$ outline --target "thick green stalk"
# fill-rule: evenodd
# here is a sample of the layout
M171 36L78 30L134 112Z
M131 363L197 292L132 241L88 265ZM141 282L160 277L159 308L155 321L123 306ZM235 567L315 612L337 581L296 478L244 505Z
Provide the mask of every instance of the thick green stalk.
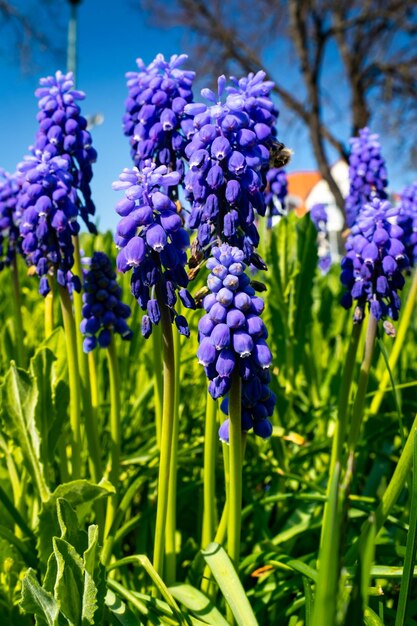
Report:
M347 420L350 394L360 336L361 336L362 324L353 324L352 331L344 365L339 395L337 417L332 445L329 473L329 480L327 486L327 499L324 507L323 520L327 520L326 510L328 506L328 500L336 465L336 463L341 463L342 450L347 428ZM324 537L327 532L325 523L322 524L321 537L320 545L322 545Z
M173 419L175 403L175 364L172 326L169 311L162 298L158 292L158 300L161 312L161 320L163 343L163 405L159 469L157 490L158 496L153 565L159 575L163 575L165 540L165 528L167 516L168 500L168 490L170 470L170 462L173 433Z
M98 384L97 377L97 371L94 353L94 351L88 352L88 368L90 381L91 395L91 400L94 420L96 420L95 410L97 409L99 402Z
M162 336L161 327L159 326L154 326L152 334L153 362L154 386L154 394L156 429L156 437L158 448L161 444L162 415L163 399L163 369Z
M240 548L241 518L242 494L242 440L241 417L241 381L238 370L236 368L233 374L232 384L229 396L229 454L230 472L228 506L228 526L227 530L228 538L227 544L228 548L228 554L238 571Z
M12 289L14 306L15 343L16 355L16 362L18 366L23 367L25 358L24 341L24 335L21 305L21 297L16 253L13 257L11 265Z
M71 445L72 455L71 459L72 469L71 475L72 479L78 479L81 475L81 417L80 412L81 400L79 374L77 350L76 332L71 300L68 291L59 284L58 288L61 304L62 312L66 342L70 393L70 416L71 438Z
M401 317L397 332L388 361L389 367L392 373L395 367L402 350L407 332L412 319L415 314L415 306L417 298L417 272L415 269L411 286L405 306L401 313ZM370 408L370 414L377 414L384 396L387 386L390 381L390 374L388 369L385 369L379 385L378 390L374 396Z
M177 488L177 466L178 448L179 426L179 409L180 387L180 351L181 345L179 332L175 332L173 337L174 345L175 371L175 395L173 420L174 418L171 453L170 470L168 492L168 501L165 542L165 581L168 586L174 584L176 577L176 510Z
M74 300L74 306L79 370L80 372L80 383L84 423L85 431L87 439L89 464L91 475L94 482L98 483L102 477L102 468L100 447L98 430L92 406L92 396L90 378L90 373L87 354L83 351L83 337L80 331L80 326L82 319L82 297L81 293L74 292L73 296ZM82 282L83 275L81 263L79 241L77 236L73 236L74 254L74 272Z
M51 289L45 298L44 321L44 326L45 338L50 336L54 329L54 299L53 286L52 282L48 276L48 281Z
M216 520L215 474L216 451L218 443L217 426L217 402L207 393L204 446L204 461L203 478L204 500L203 514L202 537L201 545L204 550L214 539Z
M112 335L111 341L107 349L108 364L110 383L110 463L109 480L115 488L116 492L109 497L106 515L105 528L105 536L107 536L113 523L118 502L118 487L120 468L121 438L121 429L120 412L121 408L120 401L120 383L117 356L115 348L114 336Z

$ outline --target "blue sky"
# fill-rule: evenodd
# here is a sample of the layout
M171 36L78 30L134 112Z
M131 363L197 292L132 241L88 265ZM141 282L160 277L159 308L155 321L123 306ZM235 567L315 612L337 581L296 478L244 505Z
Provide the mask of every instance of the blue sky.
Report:
M81 103L84 116L99 113L104 116L104 123L92 130L93 142L98 152L98 160L94 168L93 189L100 229L114 228L118 218L113 209L120 195L111 189L111 184L123 168L131 166L128 141L121 131L121 121L126 95L125 72L136 69L135 58L142 57L148 64L159 51L166 56L176 53L187 52L186 37L181 29L157 29L150 26L148 16L144 15L133 0L84 0L79 7L78 34L78 65L77 86L87 93L86 100ZM0 80L3 87L0 108L0 167L12 171L26 152L35 135L37 124L36 120L37 102L33 94L40 77L52 73L57 69L65 70L64 59L56 60L49 53L37 58L39 69L34 75L23 75L17 63L13 63L9 55L0 55ZM305 132L298 123L295 128L285 126L284 120L280 120L279 134L296 152L290 170L311 169L315 167ZM60 28L51 20L50 31L57 46L65 50L67 34L66 29L67 2L59 0L54 7L60 11ZM274 68L274 58L278 51L271 50L267 53L270 64ZM22 6L27 5L27 0L19 0ZM189 69L195 69L190 60Z

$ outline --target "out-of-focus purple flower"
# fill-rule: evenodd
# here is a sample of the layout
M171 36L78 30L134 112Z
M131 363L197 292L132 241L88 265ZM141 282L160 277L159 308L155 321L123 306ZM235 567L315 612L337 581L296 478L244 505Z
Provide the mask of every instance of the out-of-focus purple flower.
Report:
M245 272L244 253L238 248L223 244L212 249L212 255L207 262L207 267L211 270L207 282L209 293L203 300L203 307L206 313L199 321L199 347L197 355L200 363L204 366L209 381L209 392L214 399L226 396L231 388L233 371L237 368L242 380L242 429L246 431L253 428L255 433L265 437L270 436L272 428L268 418L272 416L276 399L268 386L270 379L269 369L272 362L272 355L266 342L268 334L261 317L264 306L263 300L256 296L248 276ZM226 427L222 427L220 432L221 438L226 439Z
M175 308L178 296L186 308L195 308L194 300L187 290L188 278L185 268L186 260L186 250L189 246L189 236L183 226L175 204L168 195L169 188L178 184L180 177L179 172L169 172L165 165L157 166L149 160L142 168L125 169L112 187L116 190L124 190L125 196L116 206L116 211L122 216L116 229L115 242L120 249L117 259L118 270L124 272L132 270L131 279L131 291L143 310L147 312L142 321L142 334L148 338L152 331L152 324L158 324L160 315L159 309L160 299L169 307L172 319L181 334L189 335L188 327L183 317L178 315Z
M329 270L331 266L331 255L327 224L328 219L326 205L321 203L317 203L311 207L309 214L312 221L316 228L317 232L318 258L318 264L322 274L326 274Z
M264 71L240 80L233 79L232 87L225 90L227 80L222 75L218 80L218 94L204 88L201 93L211 104L193 103L185 106L185 112L193 116L195 133L184 151L189 162L189 170L185 177L185 188L187 197L192 205L188 225L192 229L197 229L197 247L203 249L217 237L222 241L235 245L244 251L246 260L250 258L259 241L259 236L255 223L256 214L265 215L265 201L264 192L266 171L269 167L270 149L276 135L275 124L277 112L269 96L273 83L264 80Z
M21 215L19 227L22 240L22 251L28 264L36 267L36 272L41 279L39 291L44 297L50 291L47 275L56 275L57 282L69 290L81 291L80 278L72 274L74 248L71 237L79 232L77 201L77 191L73 184L69 160L62 157L51 157L49 153L36 151L35 155L27 157L17 166L23 181L18 200L18 205Z
M184 106L193 100L192 88L195 72L180 68L187 59L187 55L173 55L168 62L161 53L146 67L142 59L137 59L139 72L127 72L128 97L125 104L126 111L123 117L123 128L125 135L130 138L131 156L136 166L141 167L147 159L151 159L183 174L184 169L182 160L184 148L194 132L191 117L184 113Z
M21 217L21 211L18 205L18 195L21 189L22 183L22 176L17 172L12 175L0 168L0 271L5 266L10 265L16 253L21 251L21 245L19 233L19 225Z
M130 307L121 301L122 291L116 280L116 276L109 258L104 252L94 252L89 264L89 268L85 274L83 288L83 301L81 331L84 336L83 348L85 352L90 352L98 345L104 348L109 346L111 339L112 333L119 333L124 340L131 340L132 332L125 320L131 315Z
M82 199L78 195L77 208L82 218L91 232L96 232L96 228L89 218L95 214L95 207L91 197L90 183L93 175L92 164L96 161L97 155L96 151L92 146L92 139L87 127L87 119L82 116L80 108L77 102L85 97L84 93L74 89L74 82L72 72L64 74L58 70L54 75L40 79L40 86L34 94L39 98L39 112L37 116L39 127L35 141L34 149L42 152L50 158L59 156L68 160L68 169L73 178L73 186L81 192Z
M403 242L406 248L406 252L411 265L415 266L417 262L417 181L405 188L401 194L400 198L398 224L403 228L404 232Z
M265 195L267 223L268 228L272 228L272 218L275 216L285 216L287 212L285 205L286 197L288 193L288 182L285 170L274 168L272 168L267 171L266 177L267 181L267 186L265 191Z
M383 200L387 198L386 188L388 184L386 166L381 154L381 148L377 134L371 134L369 129L366 127L359 131L359 137L355 137L350 140L351 146L351 150L349 158L349 178L350 184L349 193L345 201L346 221L349 227L353 226L363 206L375 197L379 198Z
M363 320L366 304L369 305L370 312L377 321L388 317L397 321L401 302L397 292L402 289L404 283L403 270L409 267L409 261L402 241L404 230L396 223L399 211L398 207L392 207L389 202L374 198L371 203L365 205L362 209L355 224L352 228L345 245L347 253L342 262L341 282L347 289L342 299L342 305L349 309L356 300L354 322L359 323Z

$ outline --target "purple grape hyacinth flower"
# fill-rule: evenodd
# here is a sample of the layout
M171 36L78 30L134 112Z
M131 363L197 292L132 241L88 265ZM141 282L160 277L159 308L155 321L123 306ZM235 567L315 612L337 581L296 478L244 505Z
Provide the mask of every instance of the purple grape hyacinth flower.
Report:
M167 61L161 53L147 67L140 57L137 61L139 72L127 72L128 97L125 104L126 112L123 117L123 133L130 138L131 156L136 166L141 167L148 158L154 160L158 165L162 164L183 174L184 172L183 158L185 146L190 139L194 131L191 117L184 112L185 105L193 100L192 85L196 72L180 69L188 57L184 54L171 56Z
M203 249L217 238L243 249L247 262L259 243L259 236L255 223L256 214L265 215L265 201L264 192L266 171L269 167L270 149L276 133L274 125L278 114L269 96L273 83L264 80L265 73L259 72L255 75L235 82L232 87L226 90L226 78L222 75L218 80L218 95L209 89L203 89L201 93L211 104L193 103L185 106L185 112L193 116L195 133L184 151L190 166L184 180L187 197L192 205L187 225L192 229L197 229L197 249Z
M309 214L312 221L317 231L318 257L318 264L322 274L326 274L329 270L331 266L331 257L330 244L328 238L328 230L327 225L328 217L326 208L326 204L318 203L311 207Z
M403 242L405 246L407 255L412 266L415 266L417 262L417 182L414 182L403 190L400 197L398 224L403 228L404 232Z
M19 229L19 225L21 217L21 211L18 205L18 196L20 192L22 184L22 177L18 171L12 175L0 168L0 270L11 264L16 253L21 251L21 245Z
M199 348L197 354L199 361L204 367L209 381L209 393L215 399L226 396L231 387L233 371L237 368L242 379L242 429L246 431L253 428L255 433L263 437L269 437L273 428L268 418L272 416L276 399L268 386L270 379L269 369L272 363L272 355L266 342L268 334L261 317L264 306L263 300L257 297L246 272L245 255L241 249L224 244L212 248L212 255L206 263L211 272L207 280L207 285L210 292L203 300L203 307L206 313L199 321ZM227 424L220 429L221 438L226 439Z
M47 275L55 275L58 283L70 291L74 289L79 292L81 288L80 278L72 273L74 261L74 248L71 237L79 232L77 201L78 197L76 189L73 185L73 178L69 170L70 166L68 159L61 157L51 157L49 153L37 151L34 156L29 156L17 167L24 181L18 199L18 206L22 213L19 227L22 240L22 250L28 265L36 266L36 272L40 278L40 293L45 297L50 290Z
M346 220L348 227L352 227L358 217L362 207L374 197L380 198L382 200L387 198L386 188L388 184L386 167L385 162L381 154L381 148L377 134L371 134L369 128L365 127L359 131L359 136L351 139L351 150L349 158L349 178L350 184L349 193L345 201Z
M286 197L288 193L288 183L286 171L278 168L270 168L266 174L267 186L265 192L265 200L267 209L266 213L267 217L267 227L272 228L272 219L275 215L281 217L287 215L285 204Z
M116 206L116 210L122 217L116 229L115 242L120 249L117 258L117 267L120 272L132 271L131 280L132 293L143 310L147 312L142 318L142 333L146 338L150 336L153 324L158 324L160 319L160 303L157 291L160 290L160 297L165 305L169 308L172 320L181 334L189 336L188 326L183 317L177 314L175 307L178 295L185 308L195 308L195 302L187 290L188 278L185 268L187 259L185 250L190 246L189 235L183 227L181 217L178 213L176 205L168 194L168 189L178 184L180 177L178 172L169 172L165 165L157 166L149 160L141 171L137 168L125 169L112 187L116 190L124 190L125 196Z
M34 93L39 99L39 112L37 116L39 127L35 141L34 149L39 150L51 157L59 156L68 160L68 168L73 178L73 186L81 192L82 198L78 196L77 207L82 218L90 232L96 233L96 228L89 218L95 214L95 207L91 197L90 183L93 175L92 164L96 161L97 155L96 151L92 146L92 140L91 135L87 128L87 119L82 116L80 107L76 102L85 98L84 92L74 89L74 81L72 71L64 74L58 70L54 76L49 76L41 79L39 88Z
M342 260L341 282L347 289L342 299L342 305L346 308L350 308L355 300L356 304L353 320L355 324L362 322L366 305L369 305L370 312L377 321L388 317L397 321L401 302L397 292L404 286L404 278L402 272L409 267L409 261L402 241L404 230L396 223L399 211L398 207L392 207L388 201L374 198L372 202L365 205L361 211L345 243L347 254Z
M83 342L83 350L87 353L91 351L98 345L104 348L110 345L112 333L119 333L124 340L130 340L133 334L126 321L131 314L130 307L121 301L122 291L116 280L116 274L109 258L104 252L94 252L89 264L89 269L85 274L83 286L83 296L82 319L80 329L85 338Z

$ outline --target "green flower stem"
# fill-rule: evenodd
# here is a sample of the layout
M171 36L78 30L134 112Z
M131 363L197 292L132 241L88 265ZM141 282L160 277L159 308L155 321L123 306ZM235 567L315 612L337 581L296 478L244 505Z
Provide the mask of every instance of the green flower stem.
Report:
M165 527L167 518L169 477L170 473L170 462L173 433L173 419L175 407L175 362L172 327L169 310L158 291L157 295L161 312L161 320L163 343L163 405L160 452L160 460L158 478L158 498L155 533L154 555L153 564L159 575L163 576Z
M71 477L73 480L81 477L81 417L80 413L81 399L79 374L77 348L76 332L71 300L68 291L59 284L58 289L60 298L66 341L68 366L70 395L70 423L72 440L71 441L71 447L72 455L71 460L72 468Z
M153 356L153 363L154 385L155 388L154 393L156 430L156 437L158 448L161 444L162 410L163 404L163 368L162 345L162 333L160 325L153 327L151 342L152 340Z
M83 337L80 331L80 326L82 319L82 294L74 292L73 296L74 300L75 321L79 371L80 371L80 384L83 412L85 432L87 438L89 465L92 478L94 482L98 483L102 477L102 466L98 430L92 406L92 396L90 380L90 373L88 363L88 356L83 350ZM82 283L83 276L78 236L73 236L74 254L74 272L80 279Z
M401 317L394 343L388 360L389 368L392 372L395 367L402 350L407 332L412 319L415 314L415 306L417 298L417 271L414 271L413 279L404 310L401 313ZM389 369L385 369L379 385L378 391L375 394L370 407L370 413L374 415L377 414L384 396L387 387L390 381Z
M362 324L353 324L352 331L343 369L342 378L339 394L337 417L332 445L329 473L329 480L327 486L327 498L328 500L336 465L336 463L341 462L343 446L347 429L347 420L349 401L359 342L362 328ZM323 523L321 531L321 538L320 545L323 545L323 540L327 533L326 524ZM324 507L323 520L327 520L326 510L328 505L327 501Z
M108 498L108 502L105 525L105 536L107 536L113 523L118 502L118 497L117 499L120 468L121 440L121 427L120 412L121 408L120 399L120 385L117 355L115 347L114 335L112 334L111 341L107 349L108 364L110 383L110 463L109 480L117 491Z
M364 357L360 368L358 385L352 411L352 418L350 426L350 430L348 440L348 448L349 456L353 454L359 437L361 424L363 418L365 402L370 370L374 351L378 323L372 314L369 313L367 331L365 341Z
M204 499L202 537L201 545L204 550L214 539L216 520L215 474L215 470L216 454L218 442L217 427L217 402L207 393L204 445L204 460L203 479Z
M229 455L230 470L228 503L228 526L227 531L228 539L227 543L228 553L237 570L239 562L240 548L241 518L242 494L242 441L241 418L241 381L238 370L235 368L233 375L231 389L229 395Z
M97 376L97 370L94 350L88 353L88 366L90 382L92 407L93 409L94 420L96 420L95 411L98 407L99 403L99 396Z
M54 329L54 297L53 286L52 282L48 276L49 285L51 290L45 297L44 322L44 326L45 338L50 336Z
M180 387L180 358L181 340L179 332L175 332L173 337L174 345L175 371L175 383L173 423L173 429L171 453L169 481L168 490L168 500L165 545L165 581L168 587L175 583L176 577L176 508L177 486L177 466L178 448L179 426L179 409Z
M16 359L17 365L21 367L24 365L25 358L23 320L22 321L21 299L17 260L17 255L13 253L13 257L11 265L12 288L14 307L15 340Z

